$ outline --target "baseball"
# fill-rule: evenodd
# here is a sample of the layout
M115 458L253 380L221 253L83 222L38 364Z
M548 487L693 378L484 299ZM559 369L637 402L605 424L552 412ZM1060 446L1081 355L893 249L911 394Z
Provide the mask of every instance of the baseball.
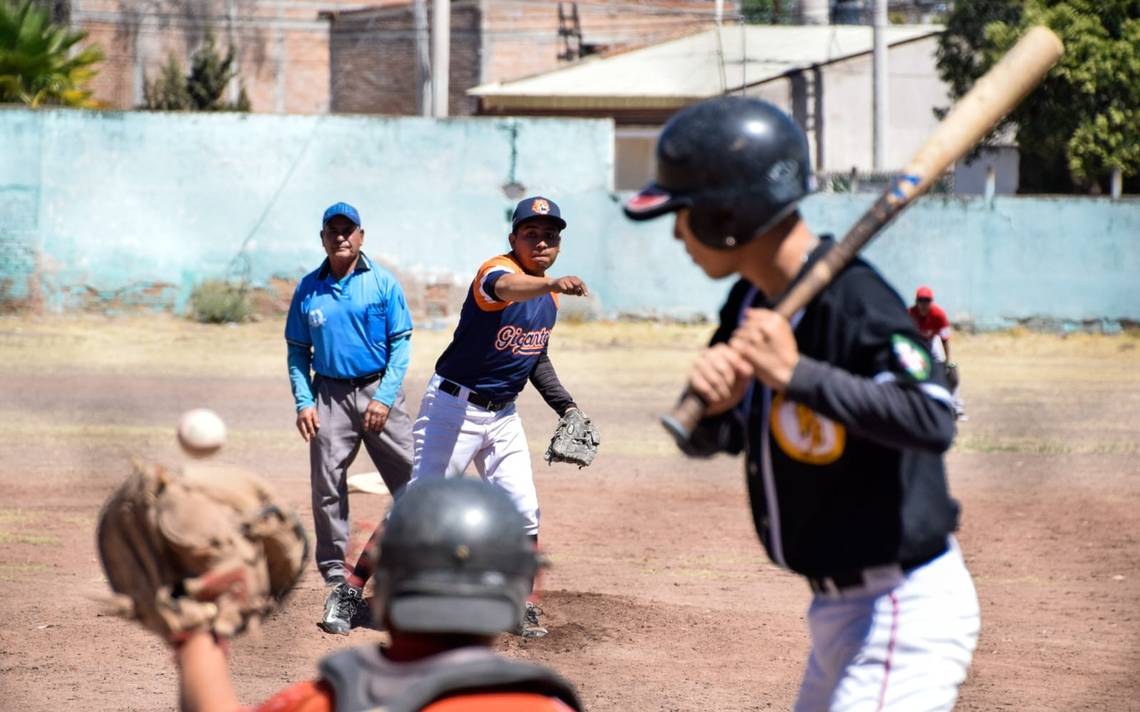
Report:
M185 412L180 418L177 430L177 438L184 451L194 457L206 457L216 452L224 444L226 436L226 428L224 422L214 411L202 407Z

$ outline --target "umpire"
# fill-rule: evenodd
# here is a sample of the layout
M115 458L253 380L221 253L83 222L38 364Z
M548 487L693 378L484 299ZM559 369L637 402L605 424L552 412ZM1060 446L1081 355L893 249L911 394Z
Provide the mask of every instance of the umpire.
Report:
M805 577L814 595L807 616L812 646L795 708L797 712L875 710L950 710L966 675L979 634L979 606L974 586L952 534L957 526L959 505L949 496L942 455L955 437L954 413L942 366L934 362L899 297L870 265L857 258L789 322L770 309L835 244L828 236L816 237L798 212L798 202L810 191L811 173L806 136L791 119L771 104L742 96L703 101L678 113L663 129L657 145L657 180L625 204L626 214L637 220L675 212L674 232L694 261L712 278L741 275L721 313L720 327L690 373L690 386L709 406L689 445L693 454L745 453L747 482L755 527L772 561Z
M345 633L360 600L347 584L346 552L348 536L347 470L363 443L390 492L397 495L410 479L413 451L412 424L406 410L402 383L409 363L412 320L403 291L394 276L360 252L365 237L358 211L347 203L335 203L324 212L320 236L327 258L318 269L302 278L295 291L285 327L289 371L297 414L296 426L310 447L310 468L317 565L326 583L332 586L320 624L326 631Z

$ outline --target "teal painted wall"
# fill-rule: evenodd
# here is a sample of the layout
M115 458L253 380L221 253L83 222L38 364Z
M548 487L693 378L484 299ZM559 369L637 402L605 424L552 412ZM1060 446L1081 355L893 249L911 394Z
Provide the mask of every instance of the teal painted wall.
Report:
M909 209L868 248L867 257L907 299L921 283L933 287L936 298L956 320L969 320L982 327L1008 326L1013 321L1039 318L1047 321L1140 320L1140 201L1135 198L1114 202L1106 198L1043 197L997 197L989 204L980 197L966 198L926 196ZM847 229L870 204L873 196L819 195L806 202L804 212L812 225Z
M704 279L672 237L670 219L635 225L625 220L611 188L613 134L609 121L541 119L431 119L370 117L105 113L100 112L0 110L0 295L14 300L38 294L46 308L60 312L91 305L148 304L181 309L194 283L206 278L246 274L258 285L275 276L293 279L316 267L323 257L317 235L322 209L342 199L359 207L366 231L365 251L410 275L444 275L465 283L482 260L505 249L510 202L500 188L511 178L513 124L517 136L514 176L531 193L543 193L559 202L569 223L555 273L579 273L599 296L603 312L684 315L714 312L728 286ZM951 315L989 327L1037 316L1049 320L1140 319L1140 202L1091 199L999 198L995 200L924 198L873 244L868 256L904 295L921 283L930 284ZM804 213L817 231L843 231L866 207L873 196L819 194L804 201Z

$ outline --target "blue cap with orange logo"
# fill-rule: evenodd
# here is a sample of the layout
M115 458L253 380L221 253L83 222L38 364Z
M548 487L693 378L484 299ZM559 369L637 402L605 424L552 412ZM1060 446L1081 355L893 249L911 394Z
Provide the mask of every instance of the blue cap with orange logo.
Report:
M559 207L550 199L540 196L534 196L521 200L516 207L512 219L512 233L521 222L529 219L543 217L550 218L560 225L559 229L565 229L567 223L561 217Z
M362 225L360 217L356 208L349 204L344 202L339 202L328 207L324 213L322 220L322 226L326 224L333 218L337 216L342 216L347 218L352 221L356 226Z

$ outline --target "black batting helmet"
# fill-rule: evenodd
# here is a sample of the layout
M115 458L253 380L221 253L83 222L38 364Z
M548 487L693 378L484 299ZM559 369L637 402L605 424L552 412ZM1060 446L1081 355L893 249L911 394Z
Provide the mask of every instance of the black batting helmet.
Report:
M731 96L702 101L675 114L664 127L656 144L657 178L626 202L624 212L633 220L644 220L686 207L690 208L689 226L702 243L722 249L742 245L775 225L794 210L797 202L811 191L812 180L808 145L805 134L794 121L774 105L754 98Z
M380 540L376 578L377 617L396 631L415 633L447 633L491 635L512 630L519 622L540 562L532 541L525 531L525 522L508 497L492 485L472 479L455 478L423 482L408 488L394 505Z

